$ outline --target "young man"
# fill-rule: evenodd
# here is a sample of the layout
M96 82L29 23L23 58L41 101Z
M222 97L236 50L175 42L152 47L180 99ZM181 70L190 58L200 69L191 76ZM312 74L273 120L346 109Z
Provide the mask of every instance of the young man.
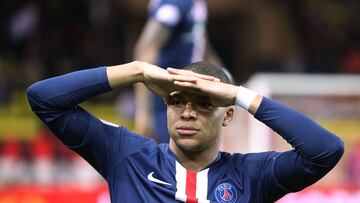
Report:
M172 67L183 67L195 61L208 61L215 64L220 65L221 61L212 48L209 43L206 32L207 16L207 6L205 0L151 0L148 7L148 19L135 47L134 54L134 59L151 63L163 68ZM154 136L160 143L168 143L169 139L168 129L166 127L166 108L162 98L155 95L151 95L147 88L140 84L135 86L136 105L135 122L135 129L137 133Z
M202 62L190 64L186 70L170 69L165 70L143 62L134 62L123 65L103 67L75 72L41 81L28 88L27 92L32 109L62 142L86 159L107 181L112 202L216 202L221 203L248 202L254 203L273 202L290 192L298 191L316 182L334 167L342 155L344 150L342 141L336 136L321 127L305 116L284 106L259 95L243 87L230 84L230 80L221 68ZM83 109L78 104L99 94L139 82L145 84L148 89L165 98L167 105L168 128L171 136L169 144L156 144L153 140L133 133L124 127L111 124L96 118ZM221 129L229 124L233 116L234 104L241 106L278 133L293 146L294 150L281 153L277 152L269 152L246 154L231 154L219 151L219 142Z

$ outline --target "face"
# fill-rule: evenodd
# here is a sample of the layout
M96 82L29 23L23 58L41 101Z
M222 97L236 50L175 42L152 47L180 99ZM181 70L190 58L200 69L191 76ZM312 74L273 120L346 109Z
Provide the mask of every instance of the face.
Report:
M192 152L196 152L214 148L218 149L221 129L230 123L233 113L233 107L216 107L212 105L208 96L204 95L200 95L181 92L174 92L166 99L167 107L168 128L170 134L171 140L176 146L182 150Z

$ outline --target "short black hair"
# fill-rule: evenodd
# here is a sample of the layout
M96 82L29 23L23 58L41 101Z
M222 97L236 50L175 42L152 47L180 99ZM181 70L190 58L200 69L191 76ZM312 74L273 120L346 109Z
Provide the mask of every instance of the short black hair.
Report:
M233 78L232 77L228 70L224 68L218 66L204 61L199 61L201 62L195 62L188 65L183 68L186 70L190 70L196 73L212 76L217 78L221 80L219 81L229 84L234 84Z

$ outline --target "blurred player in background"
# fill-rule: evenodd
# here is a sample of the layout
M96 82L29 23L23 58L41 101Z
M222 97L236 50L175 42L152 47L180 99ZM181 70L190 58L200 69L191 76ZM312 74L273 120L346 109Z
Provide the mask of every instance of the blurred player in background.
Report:
M127 202L131 203L150 202L179 202L194 203L207 202L230 203L240 202L245 203L271 203L291 192L299 191L319 180L337 164L344 151L343 143L337 136L326 130L304 115L241 86L234 86L222 68L203 62L187 65L186 70L172 69L165 70L144 62L133 62L128 64L83 70L37 82L27 89L29 101L33 111L52 131L63 143L86 159L107 181L112 202ZM81 102L116 88L123 88L136 83L142 83L149 89L165 99L167 106L168 127L170 135L169 144L157 144L151 139L134 133L123 127L98 119L79 106ZM220 152L220 137L222 129L230 124L234 114L234 105L238 105L275 131L295 149L284 152L268 152L243 154Z
M148 20L135 47L134 57L137 60L145 61L163 68L172 67L178 68L183 67L192 62L205 60L218 65L222 65L221 61L212 48L208 41L206 32L207 14L208 16L206 0L150 0L149 7ZM135 128L138 133L146 135L151 135L160 142L165 143L169 142L169 135L166 127L166 107L162 98L151 94L142 84L135 85L136 110L135 117Z

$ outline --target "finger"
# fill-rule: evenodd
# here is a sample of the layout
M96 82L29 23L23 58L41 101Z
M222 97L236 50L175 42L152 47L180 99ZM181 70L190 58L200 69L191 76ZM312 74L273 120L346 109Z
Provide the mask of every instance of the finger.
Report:
M174 81L174 85L177 87L189 88L194 89L200 90L199 86L195 83L187 82L178 81Z
M172 68L167 68L168 72L172 74L185 75L190 76L194 76L202 79L211 80L218 80L218 79L212 76L200 74L194 72L189 70L184 70Z
M214 81L218 81L219 83L220 79L217 78L212 76L200 74L189 70L184 70L172 68L167 68L167 71L171 74L181 75L185 75L197 77L202 79Z
M177 75L171 75L168 80L171 81L176 81L187 82L196 83L197 79L194 77L189 76Z
M200 94L202 93L200 89L192 83L184 82L175 81L175 83L174 81L175 88L177 91L186 92L194 94Z
M192 72L192 75L199 78L206 80L214 81L218 81L219 83L220 79L217 78L212 76L206 75L201 74Z

